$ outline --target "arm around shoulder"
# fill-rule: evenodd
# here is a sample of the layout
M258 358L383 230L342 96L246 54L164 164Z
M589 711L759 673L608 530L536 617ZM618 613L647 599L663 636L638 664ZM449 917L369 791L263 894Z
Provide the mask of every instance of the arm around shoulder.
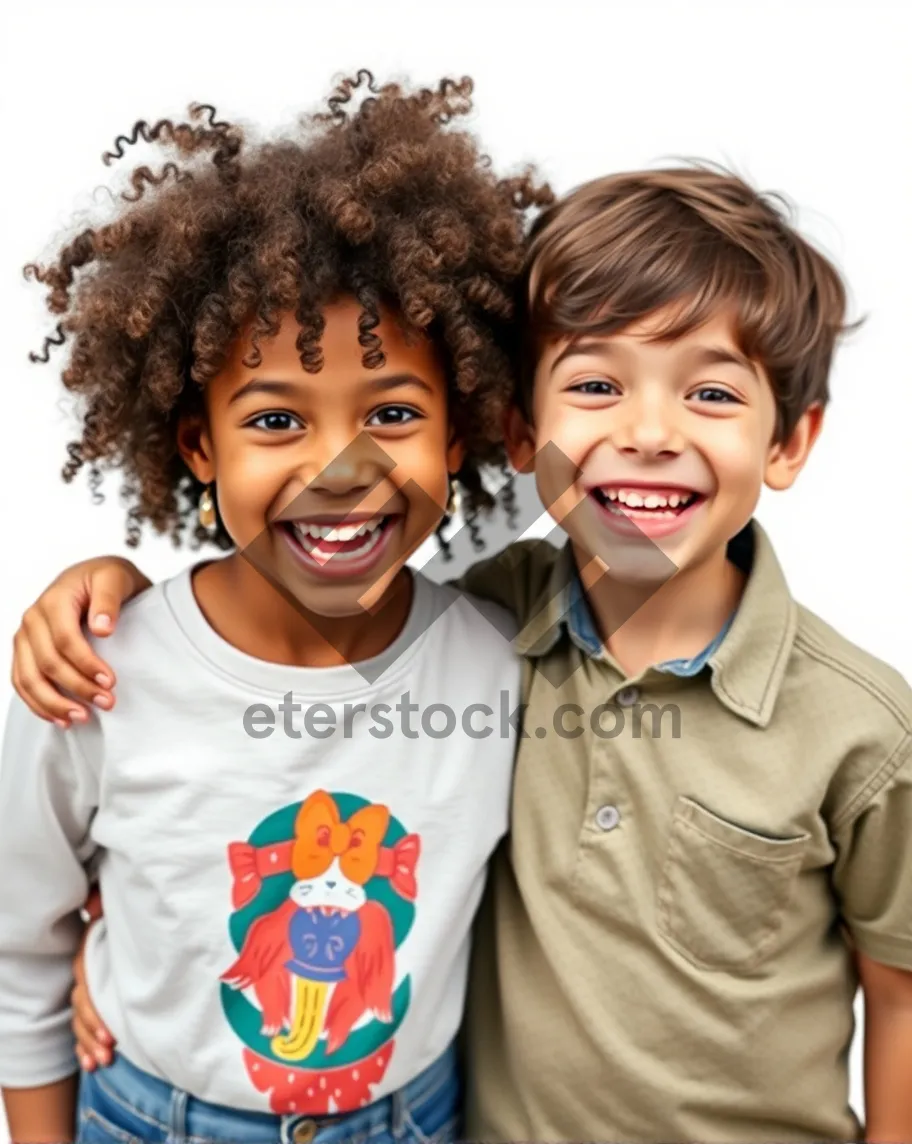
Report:
M515 616L520 627L524 626L532 616L536 605L545 589L559 550L550 541L543 539L515 541L497 554L475 563L458 579L452 582L458 589L502 605Z

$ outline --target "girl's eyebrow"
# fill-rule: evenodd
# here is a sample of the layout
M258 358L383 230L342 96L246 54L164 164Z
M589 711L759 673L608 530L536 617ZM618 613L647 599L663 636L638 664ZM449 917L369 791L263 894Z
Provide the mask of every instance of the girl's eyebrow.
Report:
M253 394L266 394L278 396L292 396L299 390L295 383L288 381L272 380L255 378L248 381L233 393L228 402L229 406L244 397Z
M420 389L430 396L434 396L434 391L429 384L417 375L410 373L399 373L387 377L368 380L367 386L378 391L385 391L407 386L414 387Z
M266 394L275 396L290 397L300 393L300 384L289 381L254 378L242 385L228 400L229 405L251 394ZM400 373L390 376L368 380L365 387L382 392L407 386L420 389L430 396L434 396L434 390L422 378L410 373Z

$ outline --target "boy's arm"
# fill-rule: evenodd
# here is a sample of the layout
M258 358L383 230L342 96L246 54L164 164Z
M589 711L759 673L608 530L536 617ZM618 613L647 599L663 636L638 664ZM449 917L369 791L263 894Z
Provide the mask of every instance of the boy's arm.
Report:
M912 1139L912 743L908 735L885 765L886 781L875 775L872 785L875 790L847 819L839 818L832 832L837 854L833 878L842 913L857 951L860 979L865 1001L865 1084L866 1140L869 1144L908 1144Z
M72 961L83 932L79 912L90 886L86 870L95 849L88 830L97 804L95 776L84 762L76 738L37 719L16 696L9 709L0 761L0 1054L0 1078L12 1140L19 1144L72 1140L75 1128L75 1075L78 1071L71 1027Z
M516 617L521 629L532 617L532 613L546 587L558 550L546 539L515 541L497 554L475 563L459 578L451 582L460 590L494 602L504 607Z
M88 711L80 700L108 709L114 705L113 687L116 681L114 672L92 649L82 629L84 621L94 636L106 637L113 631L123 603L150 586L148 578L130 561L112 555L84 561L65 569L24 613L22 622L14 637L12 681L17 693L36 715L65 727L88 719Z
M865 1038L864 1057L866 1120L866 1141L870 1144L908 1144L912 1139L912 971L884 965L860 954L858 959L860 976L865 1000Z

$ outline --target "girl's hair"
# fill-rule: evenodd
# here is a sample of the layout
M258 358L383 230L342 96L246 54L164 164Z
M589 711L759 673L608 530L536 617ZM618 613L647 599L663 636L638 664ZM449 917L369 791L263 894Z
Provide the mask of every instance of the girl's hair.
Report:
M324 111L303 117L290 135L249 145L241 128L220 120L211 105L192 105L187 123L139 121L102 159L108 165L140 140L171 150L173 157L156 172L143 164L134 170L116 218L71 239L49 266L29 265L24 271L46 286L50 313L61 316L56 331L30 359L47 363L50 349L73 339L63 384L81 399L82 439L69 445L63 476L69 482L86 463L95 499L105 467L122 469L128 545L138 544L143 521L179 542L203 491L176 451L176 421L183 414L200 409L202 388L220 370L241 328L252 319L251 367L259 362L258 342L277 333L282 312L293 311L301 328L297 344L303 369L315 374L321 367L322 307L341 294L353 295L361 305L359 340L367 369L385 363L377 327L381 302L394 307L408 326L437 340L447 362L450 420L468 450L458 477L474 541L477 512L494 504L480 477L484 467L503 466L502 417L514 391L518 339L514 316L515 287L522 268L529 211L554 200L549 187L534 180L534 170L499 180L471 134L447 129L448 122L471 111L472 80L466 78L411 92L392 82L380 87L364 69L335 87ZM194 526L193 545L212 539L223 550L232 544L220 521L214 536ZM346 107L364 84L370 93L355 109Z

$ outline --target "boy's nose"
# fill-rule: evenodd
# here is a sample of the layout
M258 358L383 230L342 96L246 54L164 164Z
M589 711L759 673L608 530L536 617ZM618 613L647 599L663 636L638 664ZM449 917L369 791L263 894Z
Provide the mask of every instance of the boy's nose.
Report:
M618 428L615 438L616 447L623 453L652 457L676 455L683 450L684 445L674 412L661 402L644 402L631 403L626 419Z

